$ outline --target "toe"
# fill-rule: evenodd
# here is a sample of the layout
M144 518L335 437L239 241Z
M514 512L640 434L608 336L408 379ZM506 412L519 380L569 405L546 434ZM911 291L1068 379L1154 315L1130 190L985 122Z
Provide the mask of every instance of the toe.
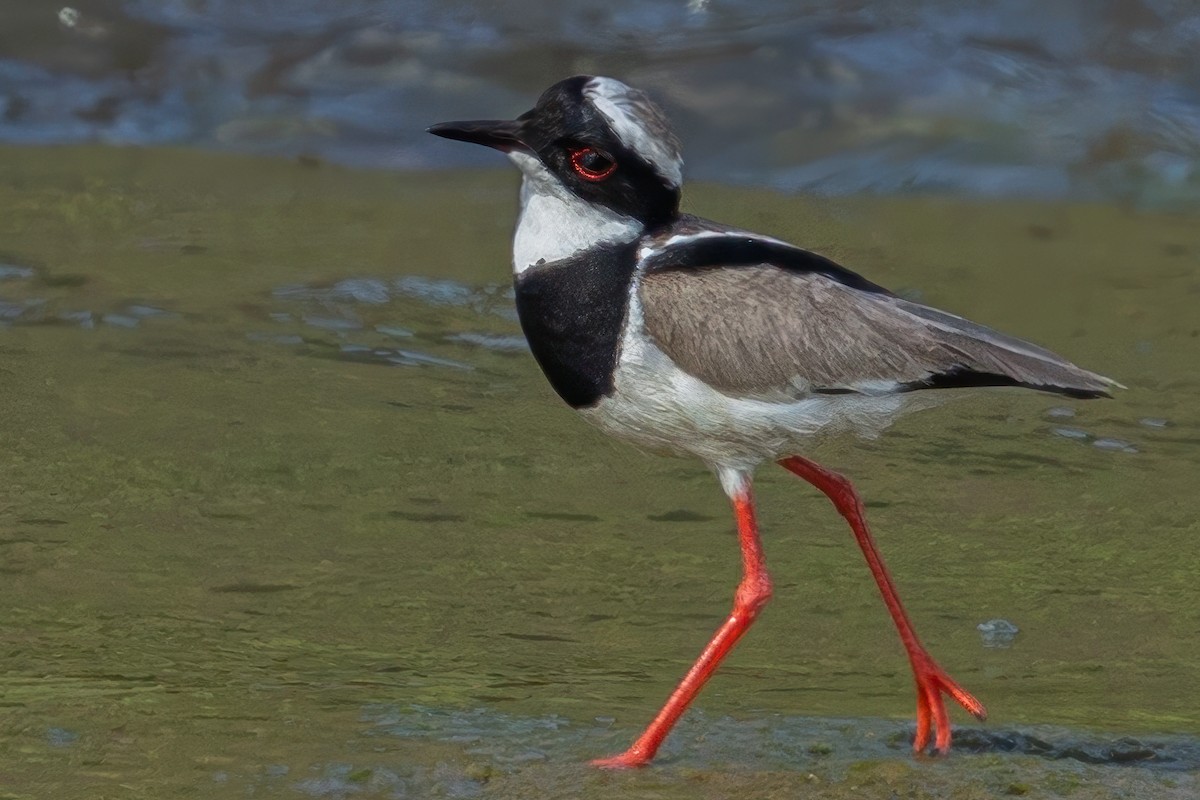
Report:
M590 765L598 768L616 770L637 768L647 765L650 759L626 752L615 756L591 760Z

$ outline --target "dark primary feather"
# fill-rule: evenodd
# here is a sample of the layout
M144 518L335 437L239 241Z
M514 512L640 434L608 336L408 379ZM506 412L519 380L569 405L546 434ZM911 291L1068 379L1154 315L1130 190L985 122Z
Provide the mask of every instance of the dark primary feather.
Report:
M733 245L716 236L689 241L691 267L678 258L650 257L639 288L646 332L683 370L727 393L762 397L797 396L812 392L892 393L922 389L976 386L1020 386L1082 398L1108 396L1114 381L1074 365L1050 351L948 313L898 298L842 267L796 247L789 258L780 258L781 244L763 240L759 260L752 260L753 240L731 236L741 250L735 266L724 263Z

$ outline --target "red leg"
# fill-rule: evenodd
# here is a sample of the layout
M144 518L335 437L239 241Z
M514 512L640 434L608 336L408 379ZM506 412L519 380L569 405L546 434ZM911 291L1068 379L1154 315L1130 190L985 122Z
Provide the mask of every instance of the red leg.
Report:
M929 743L931 724L936 728L935 752L948 753L951 741L951 731L942 693L946 693L978 719L986 720L986 710L979 701L953 681L928 653L920 642L870 533L861 499L848 479L800 456L779 460L780 465L812 484L826 495L851 526L909 657L917 687L917 727L913 750L920 753Z
M732 612L713 637L654 719L638 739L623 754L593 761L592 765L608 768L625 768L643 766L651 760L673 726L717 668L722 660L751 625L772 594L771 582L765 564L755 518L752 494L747 481L743 488L732 496L743 560L743 577L736 591Z

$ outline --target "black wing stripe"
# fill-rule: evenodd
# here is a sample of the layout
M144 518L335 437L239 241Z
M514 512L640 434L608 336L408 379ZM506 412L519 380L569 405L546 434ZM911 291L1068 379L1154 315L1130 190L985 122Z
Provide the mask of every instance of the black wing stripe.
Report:
M893 296L891 292L829 259L815 253L783 243L747 236L731 235L702 236L672 244L657 252L652 253L644 260L647 271L684 270L752 266L770 264L789 271L823 275L848 287L869 293Z

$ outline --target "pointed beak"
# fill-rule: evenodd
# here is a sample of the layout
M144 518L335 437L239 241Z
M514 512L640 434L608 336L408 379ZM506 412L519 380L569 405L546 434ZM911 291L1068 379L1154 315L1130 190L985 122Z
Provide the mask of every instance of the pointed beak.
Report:
M506 152L530 149L520 140L521 122L513 120L477 120L439 123L428 128L429 133L448 139L463 141L487 146Z

